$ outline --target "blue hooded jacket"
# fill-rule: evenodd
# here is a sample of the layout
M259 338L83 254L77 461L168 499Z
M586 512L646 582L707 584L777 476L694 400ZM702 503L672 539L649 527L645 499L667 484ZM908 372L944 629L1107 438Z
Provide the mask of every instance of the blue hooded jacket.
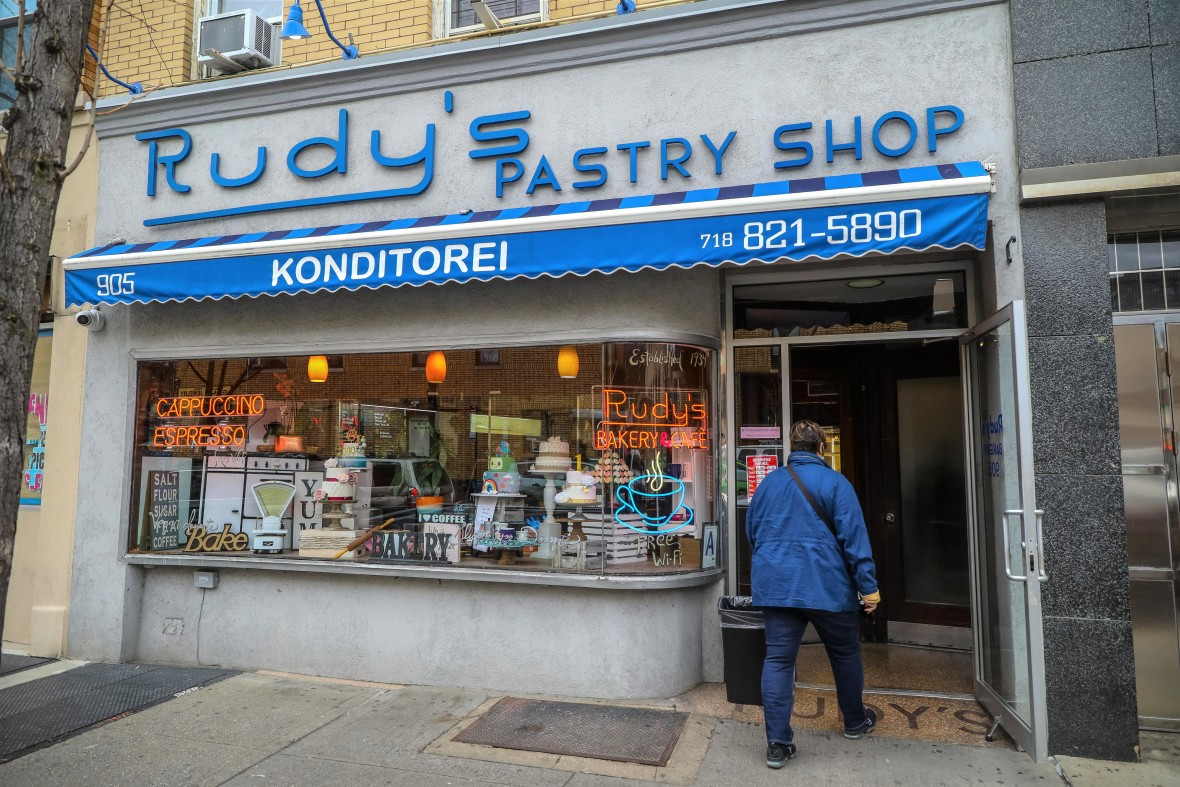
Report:
M837 612L859 610L858 592L865 595L878 591L875 568L862 511L851 483L841 474L829 468L819 456L808 452L796 451L789 454L788 462L834 522L843 552L830 531L796 486L789 472L783 467L770 473L758 487L747 512L746 529L752 549L752 592L754 606L804 608Z

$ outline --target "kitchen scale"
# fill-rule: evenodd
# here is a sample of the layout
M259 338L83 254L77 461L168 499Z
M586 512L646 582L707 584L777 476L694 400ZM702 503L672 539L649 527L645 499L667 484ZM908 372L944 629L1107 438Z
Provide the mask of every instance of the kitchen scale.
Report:
M264 553L277 554L283 551L287 534L282 522L282 517L291 503L296 493L296 487L293 483L280 481L263 481L253 485L252 493L263 516L261 523L253 532L252 551L256 553Z

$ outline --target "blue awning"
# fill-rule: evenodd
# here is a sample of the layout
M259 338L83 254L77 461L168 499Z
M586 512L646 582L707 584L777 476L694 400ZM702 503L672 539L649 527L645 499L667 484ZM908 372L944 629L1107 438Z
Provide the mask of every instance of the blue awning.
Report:
M67 305L181 301L499 279L533 278L788 260L798 261L935 249L984 248L991 172L981 163L971 162L643 196L327 227L97 247L64 261Z

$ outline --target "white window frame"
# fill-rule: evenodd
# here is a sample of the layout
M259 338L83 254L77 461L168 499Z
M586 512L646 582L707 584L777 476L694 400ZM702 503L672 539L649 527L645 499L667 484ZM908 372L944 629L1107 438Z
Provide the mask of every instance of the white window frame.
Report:
M460 0L439 0L434 4L435 10L434 29L443 33L437 38L447 38L453 36L482 31L486 29L482 24L478 24L455 28L451 28L452 11L453 3ZM507 27L537 22L549 21L549 0L539 0L539 12L499 20Z

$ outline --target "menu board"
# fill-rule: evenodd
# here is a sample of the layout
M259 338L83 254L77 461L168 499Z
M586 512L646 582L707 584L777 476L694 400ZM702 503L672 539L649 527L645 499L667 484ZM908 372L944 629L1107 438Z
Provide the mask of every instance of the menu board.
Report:
M363 434L365 435L368 454L375 457L390 457L399 456L404 453L405 415L402 410L383 406L361 404L360 413Z

